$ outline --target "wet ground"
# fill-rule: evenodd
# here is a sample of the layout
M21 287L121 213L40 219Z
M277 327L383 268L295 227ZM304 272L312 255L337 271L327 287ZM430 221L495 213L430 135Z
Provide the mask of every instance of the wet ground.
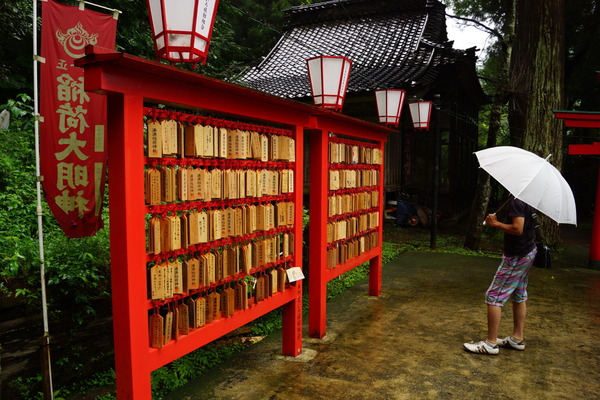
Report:
M503 349L498 356L474 355L462 350L462 342L483 339L487 330L483 296L498 265L499 258L423 252L408 252L383 267L383 294L379 297L367 296L367 281L362 282L328 303L328 334L322 341L305 338L303 354L295 359L280 357L281 338L276 334L269 337L168 396L172 400L225 399L506 399L599 399L600 393L600 272L586 268L589 242L566 238L566 250L555 257L553 270L533 269L530 279L525 352ZM506 305L499 335L510 335L512 324L511 305Z

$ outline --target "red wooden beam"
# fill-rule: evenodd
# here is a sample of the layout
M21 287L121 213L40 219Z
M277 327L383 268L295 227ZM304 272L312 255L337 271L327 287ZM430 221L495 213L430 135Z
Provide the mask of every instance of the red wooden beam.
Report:
M364 263L369 261L373 258L380 254L382 250L381 243L380 245L362 254L357 257L350 260L343 264L338 265L334 268L330 269L326 269L326 280L330 281Z
M173 340L167 344L161 349L150 348L144 343L147 352L145 365L151 371L159 368L199 348L248 323L265 314L294 300L297 294L297 290L286 290L260 302L256 303L249 308L245 310L236 311L235 317L221 318L193 331L191 329L189 335L182 335L177 341ZM295 354L285 354L294 356L299 354L299 351ZM292 285L297 286L298 282Z
M566 127L575 127L596 128L600 128L600 112L578 111L553 110L555 117L559 119L563 119Z
M600 112L568 111L554 110L556 118L564 119L566 127L571 127L596 128L600 128ZM591 244L590 248L589 265L596 269L600 268L600 176L600 171L599 173L597 187L596 203ZM600 155L600 142L586 145L569 145L569 155ZM596 71L596 78L600 83L600 71Z
M596 142L593 144L585 144L569 145L568 154L573 155L600 155L600 142Z

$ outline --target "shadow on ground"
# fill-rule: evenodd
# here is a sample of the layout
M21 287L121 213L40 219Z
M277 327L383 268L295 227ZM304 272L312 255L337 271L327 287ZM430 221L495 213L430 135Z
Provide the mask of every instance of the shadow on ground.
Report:
M594 399L600 392L600 272L585 268L589 248L577 241L565 240L566 249L556 259L552 270L533 269L530 279L526 340L527 346L524 352L502 349L498 356L473 355L462 350L462 342L484 339L486 329L484 295L499 261L495 258L424 252L408 252L383 267L383 294L379 297L367 297L367 281L362 282L328 303L328 333L324 340L304 340L304 357L290 360L280 357L281 336L273 335L166 397L172 400L223 399L484 399ZM499 335L509 335L512 325L511 305L506 305Z

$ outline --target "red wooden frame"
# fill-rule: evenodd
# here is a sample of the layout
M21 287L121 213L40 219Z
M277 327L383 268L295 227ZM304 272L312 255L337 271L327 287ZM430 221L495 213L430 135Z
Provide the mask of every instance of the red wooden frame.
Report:
M600 112L570 111L558 110L554 110L555 117L558 119L563 119L566 127L595 128L600 128ZM592 235L590 246L589 261L589 266L596 269L600 268L600 174L599 169L596 197ZM569 145L568 153L571 155L600 155L600 143L596 142L592 144L574 145ZM600 81L600 73L595 73L599 81Z
M382 248L384 189L384 146L387 139L387 133L368 131L348 127L341 129L323 124L320 130L312 130L310 140L310 221L309 276L309 337L320 339L326 335L326 320L327 282L368 261L370 265L369 276L369 295L379 296L381 292L382 280ZM331 132L342 135L366 146L380 149L382 156L381 164L375 167L379 172L379 183L373 188L379 192L379 202L377 208L379 215L379 223L376 230L379 240L375 247L352 259L331 269L327 267L327 251L329 244L327 240L329 181L328 176L330 168L336 168L329 160L329 145ZM347 167L353 169L352 164Z
M596 128L600 128L600 112L572 111L558 110L554 110L555 117L558 119L563 119L566 127L575 127Z
M285 291L234 315L198 329L194 332L168 344L161 349L150 348L148 342L148 308L146 273L145 215L148 210L144 203L143 167L148 161L144 155L143 118L146 104L159 104L209 113L227 119L247 119L260 124L281 126L291 130L296 140L296 159L295 188L292 198L295 204L293 266L302 267L302 238L303 137L305 129L323 129L358 135L384 135L392 130L380 126L301 103L280 98L165 65L110 50L88 46L85 57L75 62L84 68L85 90L105 94L108 99L108 118L109 190L111 206L110 221L113 317L117 382L117 398L122 399L151 399L150 372L190 352L278 307L283 309L282 350L284 355L297 356L302 350L302 280L291 284Z

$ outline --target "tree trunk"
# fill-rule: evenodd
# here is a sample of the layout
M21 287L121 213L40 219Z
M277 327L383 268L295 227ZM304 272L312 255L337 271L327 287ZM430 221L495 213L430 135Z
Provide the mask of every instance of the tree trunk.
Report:
M543 157L552 154L551 162L560 170L562 166L562 122L554 117L552 110L562 109L564 88L564 36L565 0L551 0L531 2L521 0L517 2L514 51L511 66L511 86L512 98L509 109L509 119L511 144L523 148ZM558 225L547 218L541 218L542 235L550 246L560 245L560 237Z
M479 169L478 176L477 188L473 202L466 235L464 245L467 249L476 250L480 248L481 235L483 230L483 222L486 216L491 192L490 178L489 174L482 169ZM502 105L495 101L490 112L487 142L487 147L491 147L495 146L497 136L500 126L501 111Z
M500 72L494 94L489 119L489 125L486 146L487 148L496 146L498 133L501 127L502 109L507 100L507 90L508 84L509 68L511 61L513 42L515 31L515 0L506 2L505 19L502 29L502 37L497 38L500 40L502 60ZM491 191L490 176L484 170L480 169L478 176L477 189L473 203L464 244L464 247L474 250L478 250L480 246L481 236L483 229L483 222L488 212L488 207Z

